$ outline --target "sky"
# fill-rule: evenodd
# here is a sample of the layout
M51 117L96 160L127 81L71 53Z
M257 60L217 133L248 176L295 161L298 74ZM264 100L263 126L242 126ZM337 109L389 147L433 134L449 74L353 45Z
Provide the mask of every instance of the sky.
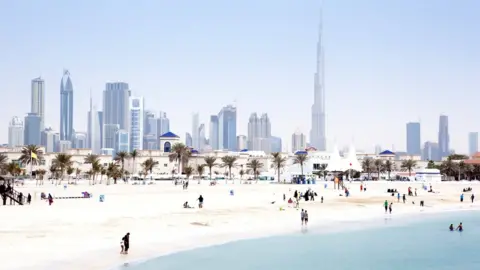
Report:
M0 75L3 103L0 107L0 143L8 143L8 124L13 116L24 117L30 110L30 80L41 75L46 80L46 125L58 130L60 121L60 82L64 68L69 69L74 88L74 129L86 132L90 90L96 105L102 106L102 93L106 82L119 81L128 82L135 96L144 96L147 109L167 112L172 131L183 137L186 132L191 132L192 112L200 112L200 121L208 127L209 115L218 113L223 106L235 102L238 109L237 134L247 134L248 117L253 112L268 113L272 124L272 134L282 137L284 147L291 147L291 134L298 130L308 135L310 130L320 6L320 0L176 0L89 0L37 1L20 0L16 1L0 1ZM480 130L478 105L480 77L480 0L389 0L323 0L323 42L325 50L325 79L328 149L337 144L341 147L353 143L358 150L372 151L376 145L398 152L406 148L406 122L421 121L421 141L437 141L439 114L449 115L450 145L458 152L466 152L468 148L468 132Z

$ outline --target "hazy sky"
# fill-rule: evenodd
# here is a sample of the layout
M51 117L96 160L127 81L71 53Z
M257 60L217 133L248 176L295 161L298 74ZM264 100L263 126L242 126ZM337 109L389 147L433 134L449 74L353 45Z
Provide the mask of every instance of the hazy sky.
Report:
M209 115L218 113L221 107L236 100L238 108L238 134L246 134L248 118L251 112L268 113L272 123L272 134L283 137L284 145L291 146L291 134L297 129L309 134L320 0L150 0L90 0L36 1L0 1L0 75L3 103L0 107L0 142L8 142L8 123L13 116L24 116L30 109L30 80L41 75L46 81L46 125L58 130L59 124L60 83L63 67L70 70L74 88L74 128L79 131L86 131L90 88L96 104L102 105L102 93L106 81L124 81L129 83L134 94L145 96L147 109L166 111L171 121L171 130L182 136L191 129L191 113L200 111L200 120L208 125ZM420 120L422 125L422 141L437 140L438 116L442 113L449 115L451 146L459 151L467 151L468 132L480 130L477 106L480 95L480 1L474 0L361 0L324 0L324 17L325 74L327 115L327 135L329 147L336 141L341 148L353 140L358 149L373 150L375 143L398 151L406 148L406 122Z

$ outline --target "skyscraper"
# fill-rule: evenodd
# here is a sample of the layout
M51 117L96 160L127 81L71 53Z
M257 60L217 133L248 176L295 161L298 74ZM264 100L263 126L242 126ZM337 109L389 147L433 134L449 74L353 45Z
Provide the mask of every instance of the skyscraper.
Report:
M304 134L297 130L293 135L292 133L292 152L294 153L297 151L304 151L306 148L306 137Z
M219 123L219 149L223 149L231 151L235 151L237 149L236 144L236 139L237 133L236 129L237 119L237 112L236 108L232 104L227 106L222 108L222 109L218 115Z
M192 147L195 149L199 149L199 113L194 113L192 116L192 130L191 134L192 138Z
M469 135L469 155L471 156L478 152L478 132L470 132Z
M114 83L106 83L105 89L103 93L103 125L115 124L119 125L120 129L128 130L129 122L129 98L131 94L128 83L120 82Z
M219 134L218 125L218 116L214 115L211 115L210 119L209 134L209 141L210 145L213 150L217 150L219 149L218 138Z
M129 133L125 130L119 130L117 133L116 146L115 148L116 152L129 152L131 148L130 145L130 137Z
M199 140L198 150L201 151L205 150L206 143L205 126L203 123L199 125L198 132L198 142Z
M34 113L29 113L25 118L24 139L24 144L27 145L41 145L40 135L41 131L41 119L39 115Z
M13 117L9 125L9 129L8 142L9 147L23 146L24 144L24 127L23 122L20 118L15 116L16 117Z
M322 15L320 15L319 34L319 38L317 44L317 55L316 72L314 76L314 102L311 109L312 114L311 117L312 122L311 126L310 139L310 145L320 151L326 151L326 127L325 104L324 74L324 54L322 42Z
M71 141L74 139L73 136L74 131L73 128L73 87L72 82L70 78L70 74L68 70L64 70L63 76L61 80L60 93L60 140L66 140Z
M74 148L81 149L86 149L87 147L87 134L83 132L76 132L74 136L75 136L75 139L73 144Z
M45 147L45 152L47 153L56 152L58 151L59 143L59 134L52 130L52 128L45 128L41 133L41 145Z
M34 113L39 115L41 119L41 124L42 130L44 126L45 108L45 81L40 77L37 78L33 79L31 82L31 108L30 113Z
M143 97L130 97L130 123L129 127L130 127L129 131L130 135L130 145L131 151L136 150L143 150L144 124L144 101Z
M270 140L271 144L271 152L282 152L282 139L279 137L271 136Z
M271 125L270 120L267 114L262 114L260 119L256 113L252 113L249 119L248 128L248 141L247 145L249 150L262 151L269 153L271 152Z
M169 119L167 116L166 112L160 111L159 116L158 133L159 135L157 136L160 136L169 132L170 130L170 128L169 123L170 125Z
M247 149L247 137L244 135L238 135L237 138L237 151L241 151L245 149Z
M411 122L406 124L407 150L408 155L421 155L421 132L420 123L416 122Z
M187 132L186 134L185 141L185 145L188 147L192 147L192 138L191 134Z
M448 117L448 116L444 115L440 115L439 120L438 144L439 149L440 159L449 155L450 154L449 141Z
M428 141L424 143L423 154L423 160L430 160L437 161L441 160L441 158L439 148L439 144L434 142L433 142Z

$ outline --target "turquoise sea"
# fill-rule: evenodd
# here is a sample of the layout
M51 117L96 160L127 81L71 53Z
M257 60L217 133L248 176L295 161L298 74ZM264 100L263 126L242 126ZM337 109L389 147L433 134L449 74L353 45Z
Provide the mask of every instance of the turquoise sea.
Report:
M235 270L268 269L282 270L301 269L340 269L372 270L399 269L403 270L452 269L480 269L480 253L478 249L480 238L480 211L464 211L416 216L394 216L371 221L367 223L363 222L342 224L344 230L327 232L317 229L309 228L290 235L251 240L238 241L223 245L182 252L123 267L120 269L137 270L185 270L189 269L204 270ZM456 226L460 222L464 223L464 232L450 232L447 227L452 223Z

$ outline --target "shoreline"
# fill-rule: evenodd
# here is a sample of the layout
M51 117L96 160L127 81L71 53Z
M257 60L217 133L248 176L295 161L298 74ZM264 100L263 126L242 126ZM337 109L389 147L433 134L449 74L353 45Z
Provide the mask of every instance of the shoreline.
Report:
M117 269L127 263L132 265L180 252L239 241L293 234L300 230L299 211L286 206L281 198L284 193L292 194L295 189L303 191L310 187L325 198L325 203L316 202L301 202L300 207L308 210L310 214L309 230L331 232L348 230L349 223L356 222L366 223L385 216L381 203L386 199L394 202L392 218L420 216L426 214L479 210L478 206L469 202L458 203L459 190L467 186L480 189L480 183L433 183L440 194L431 194L419 189L419 196L410 199L426 201L426 206L422 208L417 205L399 203L385 191L393 186L399 190L406 190L407 186L420 187L422 183L410 182L368 182L368 192L358 192L360 183L345 183L353 191L350 198L339 196L339 191L323 187L324 181L314 185L273 185L261 183L253 185L223 184L212 187L194 182L186 192L170 183L147 186L124 185L96 186L81 185L68 187L66 191L61 186L23 187L19 191L44 192L59 194L72 194L87 190L97 196L105 194L105 202L99 203L97 199L56 201L51 207L35 199L31 206L0 208L0 212L7 218L16 219L10 223L0 224L0 234L5 234L7 245L6 263L8 269L63 269L75 270L87 268L93 270ZM131 253L127 256L119 255L119 239L128 231L132 233ZM182 209L181 205L186 199L193 204L199 193L206 198L205 209ZM228 194L231 189L235 189L235 197ZM279 211L280 206L285 207L286 211ZM206 224L201 227L193 223ZM25 255L29 261L22 260Z
M278 237L296 235L302 227L296 229L272 234L263 234L260 236L248 236L239 238L235 237L230 240L223 241L218 243L201 244L197 246L183 249L173 250L153 257L141 258L108 268L103 270L119 270L136 266L145 262L180 253L192 251L199 249L207 248L229 244L233 244L237 242L255 240L259 240L274 237ZM384 226L384 224L373 223L376 221L382 221L386 220L384 213L383 215L373 216L368 218L357 220L345 220L335 222L329 226L324 224L309 226L307 230L314 234L332 234L366 230L382 226ZM435 218L434 216L446 213L456 213L480 211L480 205L479 207L463 208L455 208L439 209L435 211L402 213L398 214L387 214L390 218L407 217L414 217L414 220L405 220L399 221L395 219L394 223L388 224L394 226L404 226L404 225L423 221L422 215L426 215L429 218ZM331 228L335 225L340 225L340 228ZM355 221L355 225L362 225L362 227L353 227Z

